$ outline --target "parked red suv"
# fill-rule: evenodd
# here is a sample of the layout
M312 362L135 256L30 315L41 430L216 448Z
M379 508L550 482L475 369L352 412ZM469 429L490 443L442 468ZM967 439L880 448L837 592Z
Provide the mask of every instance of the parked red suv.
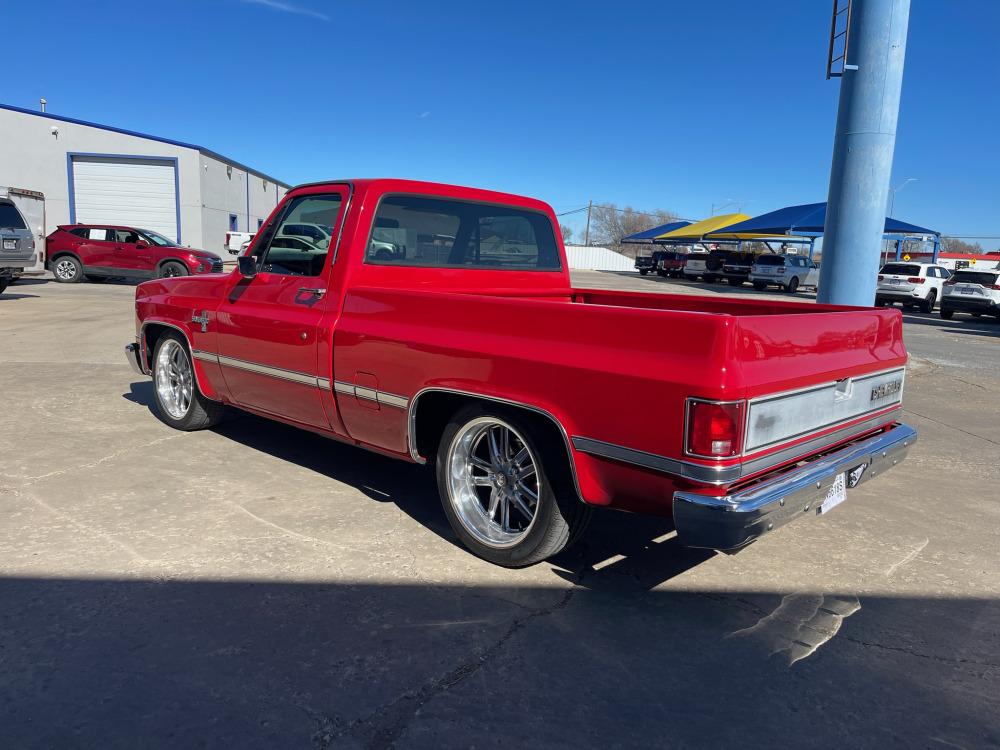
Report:
M77 225L61 225L47 237L46 246L47 264L58 282L73 283L83 280L102 281L112 277L119 277L143 279L170 277L223 271L222 259L217 255L206 251L184 247L156 232L128 227L104 225Z

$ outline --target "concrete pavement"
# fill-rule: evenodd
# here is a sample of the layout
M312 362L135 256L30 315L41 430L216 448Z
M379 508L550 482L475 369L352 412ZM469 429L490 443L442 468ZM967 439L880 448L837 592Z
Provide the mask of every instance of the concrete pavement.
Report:
M255 747L667 747L717 746L1000 747L1000 435L995 396L1000 383L1000 325L906 315L906 337L916 360L907 382L906 415L922 435L904 466L853 493L847 503L822 520L794 524L732 557L680 548L667 521L601 512L584 542L555 560L515 572L481 562L456 545L440 508L431 472L247 415L202 433L174 433L151 414L151 385L129 371L120 352L132 336L132 286L20 282L0 298L0 637L0 745L7 747L172 747L193 745ZM659 281L583 272L577 285L664 290Z

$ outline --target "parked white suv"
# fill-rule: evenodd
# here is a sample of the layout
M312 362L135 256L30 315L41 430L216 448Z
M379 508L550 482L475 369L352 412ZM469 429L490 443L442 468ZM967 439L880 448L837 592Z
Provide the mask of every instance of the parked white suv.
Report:
M683 266L682 273L684 278L693 280L706 275L706 263L709 258L709 253L703 252L693 252L688 255Z
M803 256L778 254L764 254L759 256L751 268L749 278L755 288L759 291L763 290L770 285L776 285L788 292L795 292L799 287L810 286L814 288L818 287L819 277L819 268L816 263Z
M985 314L993 315L1000 318L1000 270L976 270L963 269L957 271L944 283L940 312L942 318L951 319L955 312L969 312L975 317Z
M937 302L942 296L942 285L952 275L945 267L936 264L905 262L891 262L884 265L879 272L876 293L876 306L890 305L899 302L907 309L917 306L925 313L932 312Z

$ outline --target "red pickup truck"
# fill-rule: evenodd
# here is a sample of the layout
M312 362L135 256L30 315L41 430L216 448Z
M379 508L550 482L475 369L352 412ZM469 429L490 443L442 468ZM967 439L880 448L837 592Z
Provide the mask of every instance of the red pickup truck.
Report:
M392 179L335 181L301 186L288 193L231 272L145 281L136 290L136 339L125 351L136 372L153 376L156 407L164 422L183 431L212 427L229 405L407 461L435 464L442 503L455 532L468 549L493 562L511 567L532 564L558 552L583 532L594 505L673 516L680 541L693 546L735 551L793 519L824 513L842 501L851 489L899 463L917 438L914 430L899 422L906 356L898 310L573 289L554 213L541 201L491 191ZM325 229L312 238L283 230L305 224Z

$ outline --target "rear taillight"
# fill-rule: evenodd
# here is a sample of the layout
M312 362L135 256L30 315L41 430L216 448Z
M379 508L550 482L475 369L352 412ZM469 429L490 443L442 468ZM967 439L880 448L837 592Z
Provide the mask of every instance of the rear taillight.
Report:
M884 280L884 276L880 274L877 279L880 282Z
M1000 284L993 284L995 285L991 285L989 288L993 290L1000 290Z
M907 282L914 284L921 284L925 283L925 279L918 277L908 277Z
M743 402L718 402L695 399L687 399L687 417L685 450L689 455L710 458L723 458L739 455L742 449L742 424Z

